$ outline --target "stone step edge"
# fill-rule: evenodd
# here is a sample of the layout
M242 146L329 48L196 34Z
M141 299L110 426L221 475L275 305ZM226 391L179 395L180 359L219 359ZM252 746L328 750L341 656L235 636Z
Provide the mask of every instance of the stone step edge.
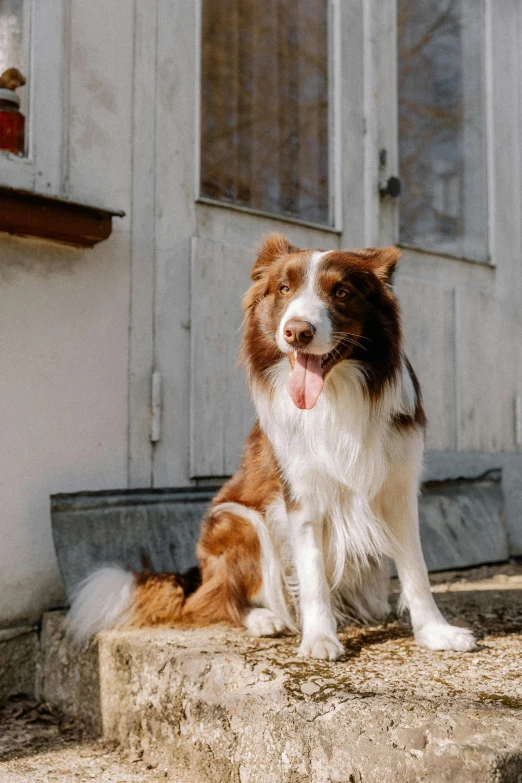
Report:
M451 704L437 705L422 702L405 705L399 699L348 691L341 681L328 696L315 686L316 672L325 670L322 662L293 661L291 669L273 663L273 656L266 653L278 646L278 640L266 640L265 651L256 649L241 632L224 630L115 632L105 633L85 651L72 650L63 638L61 612L45 615L42 630L42 696L60 706L66 712L79 714L94 728L152 764L168 768L173 783L231 781L241 783L292 783L298 779L311 783L351 783L358 781L410 783L420 780L467 783L516 783L522 774L522 724L519 717L469 707L452 711Z

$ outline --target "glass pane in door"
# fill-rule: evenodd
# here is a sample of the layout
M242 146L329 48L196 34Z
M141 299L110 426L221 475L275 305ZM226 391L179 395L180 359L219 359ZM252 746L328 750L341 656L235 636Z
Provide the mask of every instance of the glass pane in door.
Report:
M0 0L0 74L10 68L17 68L24 74L26 70L26 46L24 40L24 5L28 4L25 0Z
M484 78L484 53L485 45L484 0L398 0L398 69L400 174L403 184L400 206L400 241L405 244L477 260L488 258L487 235L486 156Z
M17 69L25 78L27 82L29 79L29 55L30 45L29 38L30 0L0 0L0 76L10 69ZM15 89L20 99L20 109L24 116L28 116L28 85ZM13 86L17 83L13 82Z
M202 0L201 180L199 193L202 197L259 211L329 225L329 205L328 71L327 0L218 0Z

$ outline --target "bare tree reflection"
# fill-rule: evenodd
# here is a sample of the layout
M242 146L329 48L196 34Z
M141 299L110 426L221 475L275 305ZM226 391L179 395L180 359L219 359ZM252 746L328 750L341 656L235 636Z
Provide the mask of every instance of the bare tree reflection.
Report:
M430 238L454 239L463 233L463 155L462 151L463 103L462 97L461 6L460 0L398 0L399 95L399 126L400 172L404 187L400 213L400 234L403 241L414 241L419 238Z
M211 198L278 214L293 216L319 223L328 223L328 99L327 0L303 0L298 4L287 0L203 0L201 132L201 194Z

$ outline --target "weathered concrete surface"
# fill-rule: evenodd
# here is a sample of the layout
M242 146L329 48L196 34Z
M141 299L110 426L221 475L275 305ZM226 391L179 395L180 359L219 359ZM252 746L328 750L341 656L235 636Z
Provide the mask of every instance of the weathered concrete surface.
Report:
M21 626L0 631L0 704L10 696L19 693L34 694L35 678L38 654L38 635L32 626Z
M295 655L296 638L251 639L244 632L218 627L212 629L115 632L103 634L99 641L99 692L94 685L91 709L100 709L105 737L116 740L155 768L168 768L168 779L176 783L231 781L238 783L360 783L380 783L426 781L470 783L513 783L522 779L522 646L519 634L522 627L522 567L514 566L502 569L483 568L462 574L434 578L438 603L452 620L472 625L482 639L478 653L427 652L416 648L407 625L396 621L383 626L348 629L341 635L346 648L346 660L334 663L302 660ZM48 654L42 692L47 700L65 699L66 686L48 677L56 664L55 653ZM58 629L59 616L47 617L48 630L63 661L70 655ZM89 688L82 691L85 710Z
M63 627L64 611L46 613L42 620L38 676L36 686L36 696L58 706L65 714L77 716L90 730L99 735L102 730L101 715L99 661L98 656L98 641L93 641L87 649L71 648L64 636Z

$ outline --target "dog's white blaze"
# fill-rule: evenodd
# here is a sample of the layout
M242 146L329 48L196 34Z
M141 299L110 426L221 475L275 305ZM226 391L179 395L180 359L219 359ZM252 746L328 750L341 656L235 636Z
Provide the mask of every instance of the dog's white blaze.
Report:
M321 354L328 353L334 346L335 342L332 338L332 326L327 307L318 294L316 283L319 264L328 252L313 252L308 263L306 275L306 285L301 294L291 301L281 319L277 332L276 338L278 346L283 353L289 353L294 349L284 341L284 329L286 324L290 319L294 318L306 321L315 327L314 339L309 348L310 353Z

